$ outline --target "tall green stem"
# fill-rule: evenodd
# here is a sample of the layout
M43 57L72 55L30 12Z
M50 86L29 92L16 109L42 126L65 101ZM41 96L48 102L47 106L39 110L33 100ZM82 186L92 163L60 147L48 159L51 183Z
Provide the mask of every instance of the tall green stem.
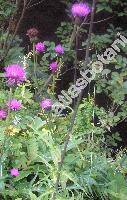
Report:
M10 87L9 96L8 100L8 104L10 104L12 97L12 87ZM7 123L9 121L10 117L10 106L8 106L8 110Z
M36 60L37 60L36 55L35 47L35 43L33 43L33 54L34 68L34 75L35 89L35 95L38 87L37 77L36 70L37 72L36 63L37 65Z
M0 175L1 179L3 175L3 166L1 161L0 163Z
M53 89L53 95L54 97L55 89L55 75L53 75L53 85L52 83Z

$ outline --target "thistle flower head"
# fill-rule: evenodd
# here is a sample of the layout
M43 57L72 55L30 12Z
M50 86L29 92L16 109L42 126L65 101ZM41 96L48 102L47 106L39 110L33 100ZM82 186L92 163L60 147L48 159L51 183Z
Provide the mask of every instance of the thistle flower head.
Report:
M26 35L31 39L33 39L37 37L39 32L38 31L36 28L32 28L27 30L27 34Z
M16 176L14 177L19 176L19 172L17 168L12 168L10 171L11 176Z
M52 105L52 103L51 99L45 99L41 101L40 105L42 109L47 110L51 109Z
M7 116L7 112L4 110L0 109L0 120L6 119Z
M84 17L90 13L90 11L91 11L89 6L85 3L76 3L72 5L71 12L74 17Z
M61 44L58 44L54 49L56 53L61 54L63 54L64 53L64 49Z
M15 85L20 84L24 81L25 81L26 77L25 71L20 65L16 64L11 64L13 65L10 65L6 67L5 68L5 76L7 79L7 83L10 87L11 86Z
M44 43L39 42L39 44L38 42L35 46L36 52L40 53L45 51L45 47Z
M52 62L50 65L50 67L49 67L52 72L55 73L56 72L58 68L58 65L57 60L56 62Z
M21 106L21 102L15 99L11 99L13 100L9 100L11 101L7 103L7 104L10 109L10 110L14 110L15 111L20 110L22 105Z

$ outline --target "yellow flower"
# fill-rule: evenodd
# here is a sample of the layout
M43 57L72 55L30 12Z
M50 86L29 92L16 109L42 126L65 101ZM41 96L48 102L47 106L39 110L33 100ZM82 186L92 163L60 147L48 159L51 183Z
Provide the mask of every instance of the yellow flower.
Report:
M11 136L13 136L17 133L19 133L20 129L19 129L14 126L11 125L9 126L5 129L5 133Z

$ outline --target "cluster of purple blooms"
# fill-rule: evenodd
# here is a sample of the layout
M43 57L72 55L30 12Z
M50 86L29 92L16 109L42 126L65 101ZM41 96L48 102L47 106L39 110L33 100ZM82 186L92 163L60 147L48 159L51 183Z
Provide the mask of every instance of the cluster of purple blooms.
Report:
M38 35L38 30L36 28L32 28L28 30L26 35L29 37L30 41L34 41L35 37L36 39ZM35 49L36 53L41 54L39 53L44 53L46 51L46 47L44 43L45 42L39 42L35 44ZM55 46L54 50L57 55L61 55L64 54L64 49L62 45L61 44L57 44L59 45ZM55 73L57 71L58 67L58 66L57 62L53 62L49 65L49 69L53 72L51 73Z
M25 71L21 66L17 64L12 64L14 65L10 65L5 68L5 77L7 78L7 82L8 86L12 86L20 84L25 81L26 77L26 75ZM91 11L90 7L85 3L76 3L72 5L71 12L74 18L75 17L84 17L88 15ZM20 101L19 101L16 99L11 99L7 104L8 108L11 110L16 111L20 110L22 106ZM51 99L45 99L41 101L40 105L43 110L49 110L51 109L53 104ZM39 42L39 43L36 44L35 47L37 53L41 53L45 51L46 48L44 43ZM27 31L27 35L28 35L30 39L37 36L38 34L38 33L37 29L33 28ZM61 44L58 44L54 49L54 50L58 55L63 54L64 54L64 49ZM54 73L56 72L58 68L58 65L57 60L56 62L52 62L49 67L53 74ZM10 171L11 176L15 176L13 177L19 176L19 170L16 168L12 168ZM0 110L0 120L2 120L6 119L7 115L7 113L5 110L1 109Z
M46 48L44 42L42 42L44 43L40 42L35 45L35 49L37 53L41 53L45 52ZM64 49L62 45L60 44L58 44L54 49L54 50L57 55L61 55L64 54ZM55 73L56 72L58 68L58 64L56 60L55 62L50 63L49 68L52 72L53 73Z
M25 82L26 76L25 70L21 67L21 66L17 64L12 64L14 65L10 65L6 67L5 68L5 78L6 76L8 86L12 87L13 86L23 83L24 80ZM13 111L19 111L22 107L22 105L20 101L16 99L11 99L7 104L8 109L9 109ZM41 108L45 110L49 110L52 106L52 101L49 99L44 99L40 104ZM0 109L0 120L5 120L7 117L7 111L3 109ZM51 64L51 67L50 65L52 71L55 72L57 69L57 62L55 62Z
M74 4L73 4L71 8L71 12L74 18L75 17L84 17L88 15L91 11L90 7L85 3L76 3ZM43 42L39 42L35 45L35 49L37 53L41 53L45 52L46 48L44 42L42 43ZM56 53L56 54L60 55L64 54L64 49L62 45L60 44L58 44L54 49L54 50ZM34 28L32 28L27 31L27 35L31 38L36 36L38 35L38 31ZM52 62L49 67L50 69L53 73L57 71L58 67L58 66L57 62Z
M39 42L35 45L35 49L37 53L41 53L45 51L46 48L44 42L42 43L43 42ZM54 49L54 50L58 55L63 54L64 54L64 49L62 45L60 44L58 44Z
M12 86L11 87L15 85L20 84L24 81L25 81L26 77L25 71L21 66L17 64L12 64L14 65L10 65L6 67L5 68L5 77L7 78L7 82L8 86ZM8 108L11 110L12 110L16 111L21 109L21 102L16 99L11 99L7 104ZM0 120L2 120L6 119L7 115L7 114L6 110L0 109ZM17 168L12 168L10 171L11 176L15 176L13 177L19 176L19 172Z
M6 67L5 68L5 77L7 78L7 82L8 86L12 86L20 84L25 81L26 77L26 74L24 68L17 64L13 64ZM84 17L88 15L91 11L91 8L85 3L76 3L72 5L71 10L73 17ZM8 108L11 110L16 111L20 110L22 106L20 101L19 101L16 99L12 99L11 101L7 103ZM52 106L52 101L49 99L44 99L40 104L42 109L47 110L51 108ZM35 49L37 53L41 53L45 52L46 48L44 42L39 42L35 45ZM27 35L28 35L30 39L38 36L38 31L36 28L32 28L27 31ZM62 45L60 44L58 44L54 49L54 50L57 55L60 55L64 54L64 49ZM52 73L56 73L56 72L58 69L58 62L56 61L52 61L54 62L50 63L49 68L52 72ZM0 119L6 119L7 115L7 113L5 110L1 109L0 110Z
M13 110L11 111L16 111L20 110L22 106L20 101L16 99L11 99L13 100L10 100L7 104L8 109ZM0 120L2 120L6 119L7 115L7 111L6 110L0 109Z
M6 67L5 68L5 75L4 73L6 80L7 78L7 85L11 87L22 83L25 81L26 77L25 69L19 65L17 64L14 64L10 65ZM17 111L21 109L21 102L16 99L11 99L7 104L8 109L15 111ZM6 110L0 109L0 120L2 120L6 119L7 115L7 114Z

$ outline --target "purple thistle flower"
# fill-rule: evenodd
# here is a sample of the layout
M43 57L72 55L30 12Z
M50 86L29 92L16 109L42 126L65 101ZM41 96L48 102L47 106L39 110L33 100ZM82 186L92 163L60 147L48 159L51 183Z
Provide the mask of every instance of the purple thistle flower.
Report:
M60 54L64 54L64 49L61 44L58 44L54 49L56 53Z
M52 62L50 65L50 67L49 67L52 72L55 73L56 72L58 68L58 65L57 60L56 62Z
M7 112L4 110L0 109L0 120L5 119L6 119L7 115Z
M38 42L35 46L36 52L40 53L45 51L45 47L44 43L39 42L39 44Z
M19 176L19 172L17 168L12 168L10 171L11 176L16 176L14 177Z
M8 80L7 79L7 84L10 86L12 86L16 84L16 85L19 84L21 84L24 80L25 82L26 76L25 71L20 65L16 64L11 64L13 65L10 65L6 67L5 68L5 76Z
M79 16L77 17L84 17L89 14L91 10L89 6L85 3L76 3L72 5L71 11L73 16L75 17Z
M47 110L51 109L52 105L52 103L51 99L45 99L41 101L40 105L42 109Z
M11 101L7 103L7 104L10 109L10 110L14 110L15 111L20 110L22 105L21 106L21 102L15 99L12 99Z

